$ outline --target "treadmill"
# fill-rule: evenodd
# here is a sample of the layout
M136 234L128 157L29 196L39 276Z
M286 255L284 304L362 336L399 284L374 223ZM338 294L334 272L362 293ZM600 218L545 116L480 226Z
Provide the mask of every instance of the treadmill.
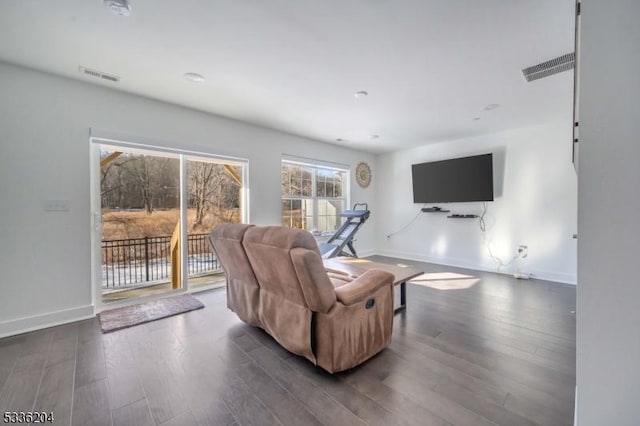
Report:
M346 256L358 258L355 248L353 246L353 239L358 230L366 221L370 216L370 212L367 203L355 203L352 210L345 210L339 215L346 219L340 228L332 235L328 241L320 244L319 248L324 259L327 259L339 256ZM348 249L348 252L344 249Z

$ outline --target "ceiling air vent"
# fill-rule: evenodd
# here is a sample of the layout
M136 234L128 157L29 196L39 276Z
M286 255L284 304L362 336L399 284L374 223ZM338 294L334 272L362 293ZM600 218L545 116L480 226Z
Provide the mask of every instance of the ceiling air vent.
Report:
M94 70L81 66L80 65L79 70L82 74L96 78L97 78L112 82L119 82L120 78L116 76L98 71Z
M573 69L575 64L575 54L572 52L542 63L526 68L522 70L525 79L529 82L565 71Z

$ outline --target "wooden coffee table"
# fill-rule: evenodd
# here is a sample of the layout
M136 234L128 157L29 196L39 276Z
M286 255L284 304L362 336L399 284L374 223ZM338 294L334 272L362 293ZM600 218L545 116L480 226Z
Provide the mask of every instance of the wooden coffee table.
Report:
M360 276L365 272L372 269L380 269L394 274L394 286L400 285L400 306L394 309L394 314L401 312L406 310L406 282L424 273L421 270L407 265L397 264L389 264L376 262L366 259L347 257L338 257L324 260L324 264L326 268L344 272L352 276Z

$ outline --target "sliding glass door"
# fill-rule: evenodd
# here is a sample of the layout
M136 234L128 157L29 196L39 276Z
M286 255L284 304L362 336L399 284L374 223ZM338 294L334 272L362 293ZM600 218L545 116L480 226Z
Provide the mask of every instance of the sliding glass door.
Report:
M212 285L225 280L221 266L205 239L208 234L217 223L240 223L243 217L241 205L243 182L243 173L241 165L194 157L188 157L186 162L187 170L188 205L187 209L188 283L190 288L194 289Z
M179 271L180 259L175 256L179 252L180 218L180 156L102 145L100 149L100 161L101 263L102 300L106 302L182 289L182 281Z
M108 303L162 295L166 293L208 288L225 282L221 266L206 241L206 236L216 224L224 222L243 222L246 218L243 183L246 175L246 163L204 155L120 144L114 145L93 139L94 167L99 168L99 182L93 184L94 222L94 249L100 252L94 255L94 277L98 282L94 287L98 292L99 303Z

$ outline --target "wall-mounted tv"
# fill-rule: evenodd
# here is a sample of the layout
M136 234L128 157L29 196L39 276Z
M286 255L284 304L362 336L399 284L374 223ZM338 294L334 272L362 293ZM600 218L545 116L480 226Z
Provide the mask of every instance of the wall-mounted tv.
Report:
M412 171L414 203L476 202L481 201L493 201L493 167L492 154L481 155L417 164L412 164Z

